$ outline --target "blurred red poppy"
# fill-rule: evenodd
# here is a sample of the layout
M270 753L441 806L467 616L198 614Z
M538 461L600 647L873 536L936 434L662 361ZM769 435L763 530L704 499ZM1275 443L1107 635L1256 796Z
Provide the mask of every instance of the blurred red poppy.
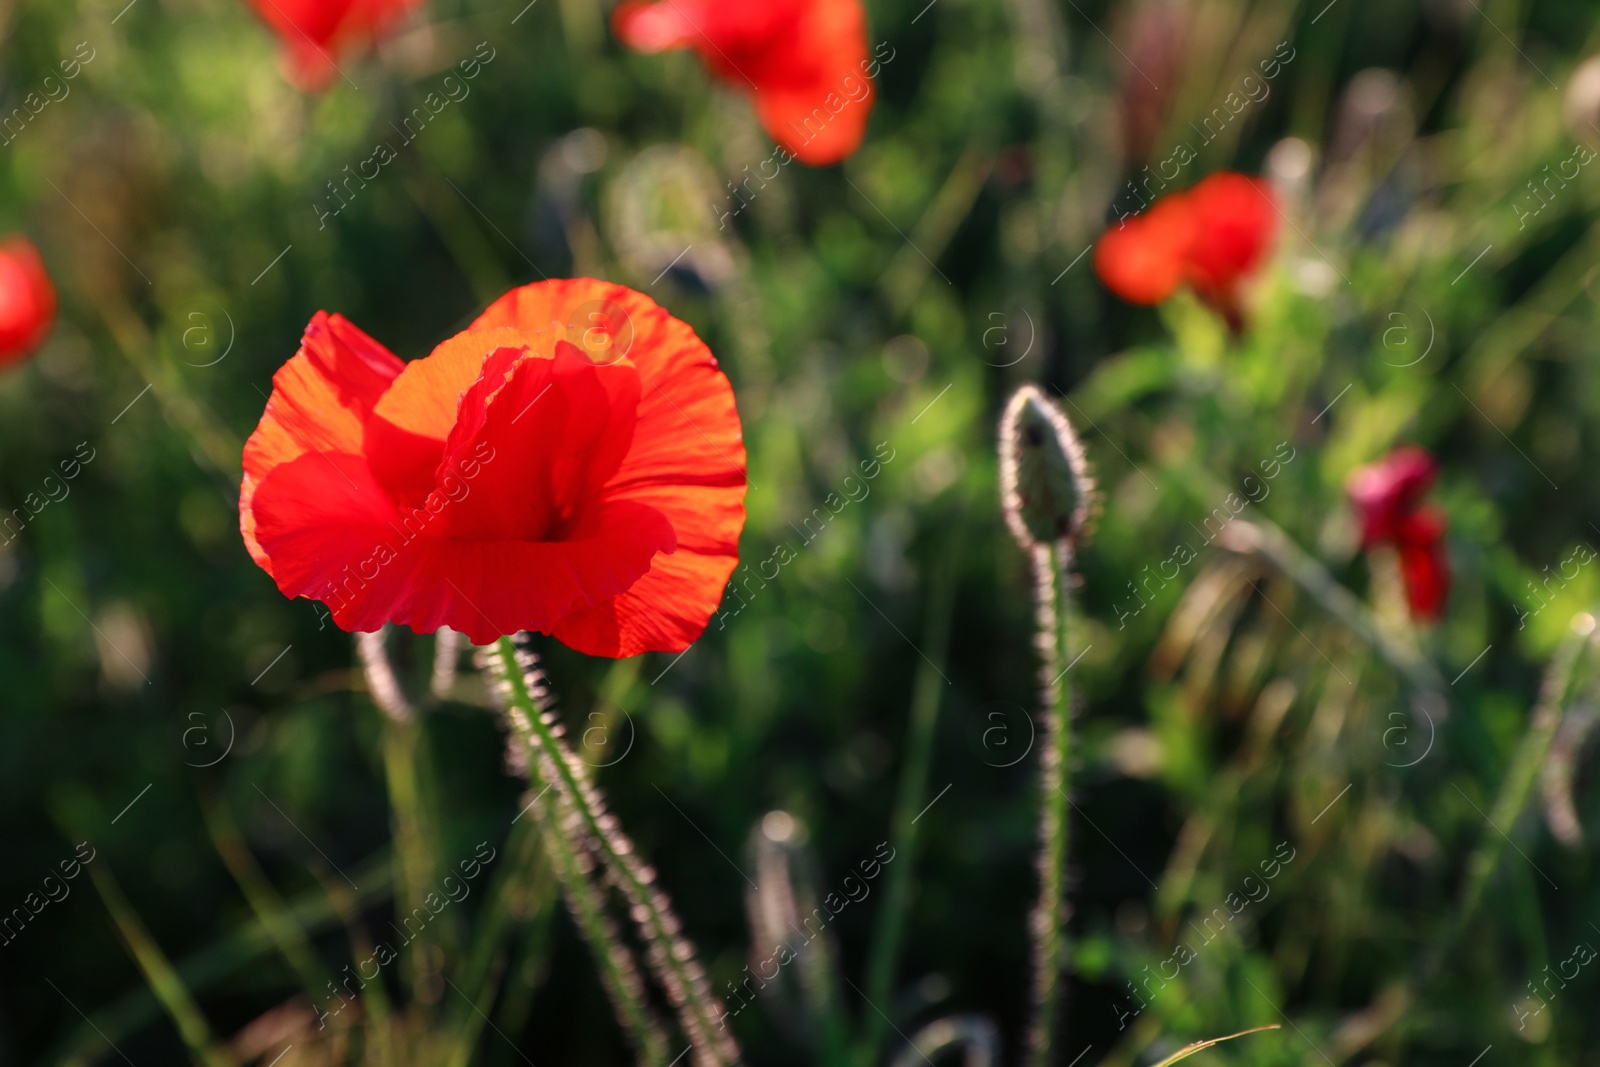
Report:
M342 629L371 632L392 621L427 633L447 624L480 645L522 629L542 631L587 654L624 657L648 651L682 651L703 632L734 566L744 518L745 454L732 389L711 353L689 328L643 295L610 283L580 278L532 284L509 292L427 357L404 363L345 319L319 312L305 331L301 349L275 376L273 396L244 453L240 527L250 553L286 595L323 600Z
M1445 540L1449 519L1441 510L1421 504L1421 499L1437 478L1437 465L1431 455L1416 446L1398 448L1382 460L1357 470L1347 482L1347 491L1360 519L1363 550L1370 550L1384 543L1397 549L1401 574L1411 614L1420 621L1432 621L1441 615L1450 590L1451 574Z
M49 332L54 322L57 309L56 293L36 247L24 237L13 236L0 243L0 366L18 362L33 352Z
M1399 540L1401 522L1416 509L1422 497L1433 484L1437 475L1437 464L1431 455L1418 446L1404 446L1394 450L1382 460L1358 469L1347 482L1347 492L1361 519L1362 547L1368 549L1382 542Z
M1409 514L1400 524L1397 541L1402 579L1410 609L1415 619L1432 622L1441 616L1451 586L1451 575L1445 541L1447 517L1441 510L1423 507Z
M758 115L768 134L795 158L811 166L833 165L850 155L861 142L874 97L872 77L879 65L868 57L865 13L860 0L662 0L658 4L627 0L613 14L613 31L626 46L647 54L692 47L716 77L752 92Z
M286 72L296 86L307 91L318 91L327 87L338 73L338 61L343 55L370 44L422 0L250 0L256 11L281 36Z
M1191 189L1161 198L1144 214L1123 219L1100 237L1093 260L1097 275L1112 293L1133 304L1154 305L1167 299L1186 281L1199 297L1224 316L1235 333L1243 329L1242 285L1263 263L1277 228L1277 209L1270 187L1257 179L1230 171L1208 176Z

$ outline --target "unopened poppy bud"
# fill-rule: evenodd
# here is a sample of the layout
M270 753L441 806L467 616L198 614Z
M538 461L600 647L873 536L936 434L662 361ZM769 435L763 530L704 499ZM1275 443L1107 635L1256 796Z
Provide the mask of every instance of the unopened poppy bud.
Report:
M1014 394L1002 414L999 439L1002 505L1009 529L1024 548L1066 540L1076 546L1086 538L1094 509L1094 483L1082 445L1066 416L1034 385L1025 385Z

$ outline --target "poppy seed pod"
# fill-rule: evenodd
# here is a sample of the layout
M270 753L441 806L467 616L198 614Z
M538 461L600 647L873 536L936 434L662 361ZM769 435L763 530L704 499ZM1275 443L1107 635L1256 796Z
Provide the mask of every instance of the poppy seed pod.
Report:
M1075 549L1087 539L1095 507L1094 482L1083 447L1065 414L1034 385L1024 385L1012 396L1001 417L999 442L1002 506L1009 529L1023 548L1066 541Z

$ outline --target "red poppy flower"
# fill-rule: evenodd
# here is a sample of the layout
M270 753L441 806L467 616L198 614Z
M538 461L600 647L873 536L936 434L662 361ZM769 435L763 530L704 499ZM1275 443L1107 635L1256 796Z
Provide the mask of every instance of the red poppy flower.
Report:
M1451 575L1445 541L1447 517L1441 510L1423 507L1409 514L1400 523L1397 542L1401 574L1409 606L1414 618L1424 621L1436 620L1441 616L1451 586Z
M1426 451L1411 445L1394 450L1382 460L1357 470L1347 482L1347 492L1358 514L1362 530L1362 546L1366 551L1385 543L1397 550L1402 581L1413 618L1423 621L1436 620L1442 613L1452 583L1445 538L1449 519L1443 511L1420 503L1437 476L1437 464Z
M311 92L326 88L338 72L338 60L344 54L373 42L422 0L250 0L257 12L281 37L285 65L290 79L300 88Z
M745 454L731 387L710 352L689 327L637 292L605 282L580 279L537 283L511 291L427 357L404 363L345 319L319 312L306 330L300 351L275 375L273 395L245 450L240 523L246 546L286 596L323 600L342 629L371 632L392 621L426 633L448 624L480 645L522 629L546 632L587 654L624 657L647 651L681 651L701 634L737 561L737 540L744 522Z
M1223 315L1236 332L1243 328L1242 285L1263 263L1277 226L1277 208L1270 188L1257 179L1233 172L1220 172L1205 178L1192 189L1162 197L1144 214L1125 219L1102 234L1095 251L1094 264L1097 275L1114 294L1131 303L1150 305L1165 301L1186 281L1201 298Z
M19 361L31 353L42 341L53 325L57 309L56 293L37 250L26 238L15 236L0 243L0 367Z
M649 53L692 47L716 77L753 92L758 116L769 135L798 160L814 167L836 163L850 155L861 142L875 93L868 72L877 66L868 59L865 13L860 0L667 0L656 3L629 0L616 9L612 24L617 37L630 48Z
M1433 484L1437 475L1437 463L1425 450L1415 446L1404 446L1393 451L1383 460L1358 469L1347 482L1347 492L1358 513L1361 524L1362 547L1367 550L1380 543L1398 541L1402 521L1417 508L1421 498Z

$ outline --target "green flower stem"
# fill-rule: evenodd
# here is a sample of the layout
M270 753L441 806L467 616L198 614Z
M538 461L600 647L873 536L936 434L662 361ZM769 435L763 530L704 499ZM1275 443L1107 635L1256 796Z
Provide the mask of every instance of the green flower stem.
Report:
M693 1060L697 1067L728 1067L739 1062L739 1049L723 1025L725 1016L689 943L680 936L681 927L664 893L654 885L654 873L637 860L632 844L622 833L616 819L608 814L598 791L589 783L546 716L525 675L514 640L502 636L493 648L507 691L508 719L535 759L529 762L548 778L546 784L558 795L557 816L567 807L572 818L555 827L560 833L587 837L585 844L603 860L611 880L622 892L647 948L647 960L670 1000L694 1052Z
M1034 1018L1029 1037L1028 1063L1033 1067L1047 1067L1056 1044L1064 994L1064 973L1069 958L1065 921L1065 869L1069 847L1069 807L1071 739L1071 690L1062 665L1067 663L1072 549L1066 540L1053 545L1035 544L1029 551L1034 581L1044 725L1041 759L1041 815L1039 869L1040 896L1031 919L1034 945Z
M930 604L924 646L932 658L921 663L914 684L911 719L906 760L899 783L896 805L891 822L891 840L896 850L896 860L887 873L884 902L873 935L865 974L866 996L871 1004L889 1004L913 892L918 832L917 819L924 808L943 685L947 684L942 673L949 638L961 539L959 530L951 537ZM862 1067L877 1063L888 1021L875 1010L865 1014L865 1027L857 1058Z

